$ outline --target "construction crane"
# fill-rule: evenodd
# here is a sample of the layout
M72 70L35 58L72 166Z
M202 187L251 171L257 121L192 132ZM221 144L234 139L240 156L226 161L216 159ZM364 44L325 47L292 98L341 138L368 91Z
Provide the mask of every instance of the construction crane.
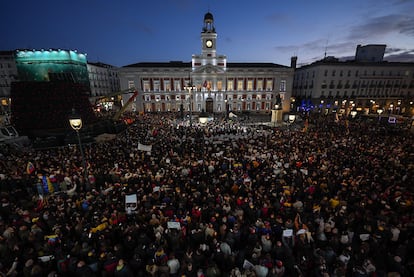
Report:
M138 91L136 89L133 94L128 100L120 109L114 116L113 119L115 121L119 120L119 119L122 114L133 102L137 96L138 95Z
M135 91L135 89L136 88L132 87L130 88L112 93L102 96L99 97L95 99L95 107L99 106L101 103L106 102L112 101L114 100L110 98L121 96L119 95L131 93Z

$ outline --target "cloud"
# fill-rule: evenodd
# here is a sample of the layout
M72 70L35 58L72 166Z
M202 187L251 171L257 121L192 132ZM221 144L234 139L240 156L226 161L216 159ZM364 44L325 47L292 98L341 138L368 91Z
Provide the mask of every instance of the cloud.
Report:
M414 62L414 49L406 49L394 48L390 48L386 53L384 59L384 60L392 62Z
M405 16L400 14L392 14L383 16L371 18L359 25L352 26L348 39L356 41L369 38L378 37L384 36L390 33L398 33L411 36L414 36L414 17Z

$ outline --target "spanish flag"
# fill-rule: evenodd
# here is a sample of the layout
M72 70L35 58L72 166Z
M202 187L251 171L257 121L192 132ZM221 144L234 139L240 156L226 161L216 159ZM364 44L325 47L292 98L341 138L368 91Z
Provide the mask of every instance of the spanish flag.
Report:
M35 168L33 164L32 162L31 164L30 160L27 164L26 169L27 174L31 175L35 170Z

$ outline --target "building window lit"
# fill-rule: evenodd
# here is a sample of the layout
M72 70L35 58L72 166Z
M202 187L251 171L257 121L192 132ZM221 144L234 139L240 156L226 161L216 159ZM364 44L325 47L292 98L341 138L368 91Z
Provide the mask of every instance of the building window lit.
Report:
M181 91L181 85L179 80L174 80L174 87L175 91Z
M170 80L164 80L164 90L167 91L171 91L171 87Z
M148 81L143 81L144 91L145 92L149 92L150 90L150 82Z
M267 80L266 83L266 91L271 91L273 88L273 81L271 80Z
M234 90L233 85L234 84L232 79L230 79L229 81L228 79L227 86L227 91L233 91Z
M237 83L237 89L238 91L242 91L243 89L243 80L238 80Z
M220 79L220 81L217 81L217 87L218 91L222 91L223 89L223 83Z
M262 91L263 89L263 80L258 80L257 83L257 89L258 91Z
M131 81L132 80L128 81L128 88L135 88L135 82L133 80Z
M253 80L248 80L247 85L247 89L248 91L252 91L253 89Z

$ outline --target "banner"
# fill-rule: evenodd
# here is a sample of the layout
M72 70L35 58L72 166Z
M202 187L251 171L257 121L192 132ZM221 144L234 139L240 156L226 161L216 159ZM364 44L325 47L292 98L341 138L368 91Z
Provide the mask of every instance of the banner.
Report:
M152 145L146 145L139 143L138 146L138 150L144 151L147 152L151 152L152 148Z

